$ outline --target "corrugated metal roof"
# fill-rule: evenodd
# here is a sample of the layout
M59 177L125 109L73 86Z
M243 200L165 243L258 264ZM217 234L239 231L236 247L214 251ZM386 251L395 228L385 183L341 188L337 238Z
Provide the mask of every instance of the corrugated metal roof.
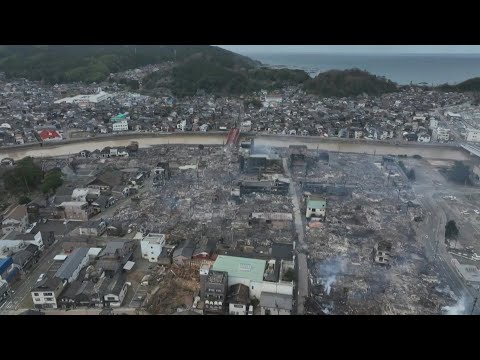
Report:
M223 255L219 255L216 260L211 270L224 271L228 273L229 277L238 277L247 279L255 281L263 281L263 276L266 264L265 260L237 257L227 256Z
M89 248L76 248L72 253L62 265L58 270L54 276L61 279L69 279L73 274L83 260L88 254Z

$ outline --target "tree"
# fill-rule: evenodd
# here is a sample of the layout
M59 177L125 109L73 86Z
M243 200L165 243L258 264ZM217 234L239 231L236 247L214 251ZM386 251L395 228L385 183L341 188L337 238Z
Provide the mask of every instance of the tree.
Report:
M449 220L451 221L448 221L445 227L445 238L448 239L454 239L458 236L459 232L459 231L454 220Z
M293 269L291 268L289 268L285 273L283 277L284 281L293 281L294 279L295 273Z
M42 183L41 189L44 194L54 193L63 183L62 174L58 169L54 169L54 170L49 171L45 176L43 184Z
M4 180L5 188L10 192L14 194L20 194L29 193L35 189L41 183L42 177L42 172L40 168L33 163L33 158L27 157L17 162L17 163L13 170L11 170L4 175Z
M21 195L18 200L19 204L26 204L30 202L31 202L31 200L28 196L24 195Z
M259 305L260 301L255 297L251 300L251 304L253 307L257 307Z
M470 183L469 179L470 173L470 168L460 161L455 161L454 166L450 169L449 174L449 179L453 181L458 183L465 184L465 185Z

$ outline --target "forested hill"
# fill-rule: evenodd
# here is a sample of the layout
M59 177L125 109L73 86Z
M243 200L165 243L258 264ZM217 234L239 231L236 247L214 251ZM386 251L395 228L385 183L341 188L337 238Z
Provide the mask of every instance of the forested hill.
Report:
M218 47L205 45L21 45L19 46L0 46L0 71L5 72L8 78L23 78L42 81L49 84L75 82L98 83L108 79L110 74L151 64L169 63L162 70L151 73L143 79L141 91L149 93L161 92L166 88L178 97L194 95L199 90L203 90L207 93L218 95L240 95L263 89L268 90L278 89L290 85L303 86L308 92L324 96L352 96L362 94L377 95L398 90L396 84L384 78L378 77L357 69L345 70L334 70L322 73L312 79L303 70L279 69L271 69L249 58Z
M397 84L385 78L376 76L364 71L357 69L350 69L348 70L332 70L318 74L315 78L308 81L305 85L307 91L321 96L330 97L343 97L360 95L364 93L370 95L380 95L384 93L394 92L398 90Z
M252 68L258 64L249 58L214 46L190 45L50 45L20 45L18 46L0 46L0 70L6 73L8 78L22 77L34 80L44 81L51 84L81 81L89 83L103 81L112 73L131 69L150 64L172 61L182 62L196 54L201 54L207 57L216 58L221 64L234 68Z

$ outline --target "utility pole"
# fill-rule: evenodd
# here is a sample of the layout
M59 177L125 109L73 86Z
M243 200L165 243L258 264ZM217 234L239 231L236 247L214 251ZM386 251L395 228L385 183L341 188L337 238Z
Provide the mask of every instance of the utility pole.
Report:
M478 298L479 297L475 297L471 312L470 316L471 314L472 316L474 311Z

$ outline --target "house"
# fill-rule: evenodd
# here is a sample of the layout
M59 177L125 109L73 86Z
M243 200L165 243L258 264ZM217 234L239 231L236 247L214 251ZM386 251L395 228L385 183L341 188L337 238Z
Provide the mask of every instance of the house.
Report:
M92 198L96 198L101 195L100 194L100 190L99 189L89 188L75 188L72 192L71 199L72 201L83 202L87 201L87 197Z
M195 244L190 240L184 240L174 251L172 257L173 263L177 265L182 266L186 265L192 258L195 248Z
M27 207L23 205L18 205L14 208L3 217L2 224L2 231L4 235L12 231L23 232L27 229L28 223L28 216Z
M60 133L55 130L49 130L45 129L38 132L37 133L38 136L42 142L55 141L63 140L62 139L62 137Z
M262 292L260 298L260 306L262 315L290 315L293 308L293 299L292 295L281 294L277 294L266 292Z
M119 273L105 288L100 287L100 293L103 294L103 307L119 307L121 306L126 295L128 290L128 285L126 281L126 277L122 274Z
M421 134L420 136L419 134L417 141L420 142L426 143L430 142L431 138L430 139L430 135L426 134Z
M389 264L391 258L391 254L392 244L387 241L384 240L377 242L374 247L374 261L379 264Z
M91 204L94 208L95 212L99 213L103 210L108 208L115 204L116 201L114 197L111 196L101 195L99 197L94 200Z
M27 244L32 244L37 246L40 251L43 251L45 246L43 239L43 237L42 232L38 231L37 230L35 234L32 229L29 233L23 234L17 234L13 236L13 240L17 240L25 242Z
M307 219L316 220L320 220L320 219L324 220L326 216L326 201L327 200L321 199L312 198L307 201L306 217Z
M80 150L79 156L82 157L86 158L90 157L91 153L91 151L87 150L82 150L81 152Z
M90 181L87 185L88 188L98 189L102 191L110 191L113 187L121 185L123 182L123 178L124 174L121 171L117 170L108 169L102 173L97 176L94 180ZM110 149L108 149L108 154L110 154Z
M229 315L247 315L248 311L248 306L250 303L249 289L248 286L241 284L235 284L237 285L230 286L228 292L227 297L227 301L229 305Z
M240 127L240 131L243 132L250 132L252 128L252 121L248 120L247 121L241 122Z
M149 260L149 262L157 262L159 256L161 255L163 246L165 246L165 242L166 242L164 234L154 233L150 233L144 237L141 241L141 248L142 258Z
M90 248L77 248L72 252L57 271L55 274L55 277L60 279L65 280L69 283L77 279L79 274L80 270L86 266L89 260L88 252Z
M31 268L33 264L37 263L40 256L40 252L37 246L33 244L29 244L26 248L12 255L13 264L17 265L21 271L26 271Z
M467 134L466 137L466 141L471 142L480 142L480 130L470 128L466 130Z
M71 309L80 306L80 300L77 296L81 293L80 290L83 285L81 281L76 280L66 284L64 290L57 300L57 306L61 308ZM90 305L90 300L88 300L83 302Z
M204 312L218 313L223 314L226 308L226 301L228 286L228 273L221 271L208 270L205 272L201 272L200 276L201 288L200 297L203 302L204 300Z
M120 237L125 235L126 233L126 227L122 222L116 221L115 222L111 222L107 227L107 235L110 236L116 236Z
M65 220L80 221L88 221L89 218L94 215L94 211L92 206L86 202L69 201L63 202L58 206L63 210Z
M102 269L116 272L122 267L130 260L133 258L133 254L135 247L135 240L130 240L128 241L109 241L104 249L99 253L97 257L100 261L97 266L104 268ZM99 263L103 261L103 266ZM107 274L110 275L115 275L113 274Z
M106 231L107 227L106 222L102 220L97 220L99 221L89 221L79 226L79 235L96 236L100 236Z
M61 279L57 278L51 278L47 277L41 282L35 285L31 291L31 294L35 308L50 308L57 309L57 299L63 291L64 287L64 283Z
M215 238L211 238L203 237L197 244L192 255L192 258L201 258L208 259L212 257L216 248L217 241Z

